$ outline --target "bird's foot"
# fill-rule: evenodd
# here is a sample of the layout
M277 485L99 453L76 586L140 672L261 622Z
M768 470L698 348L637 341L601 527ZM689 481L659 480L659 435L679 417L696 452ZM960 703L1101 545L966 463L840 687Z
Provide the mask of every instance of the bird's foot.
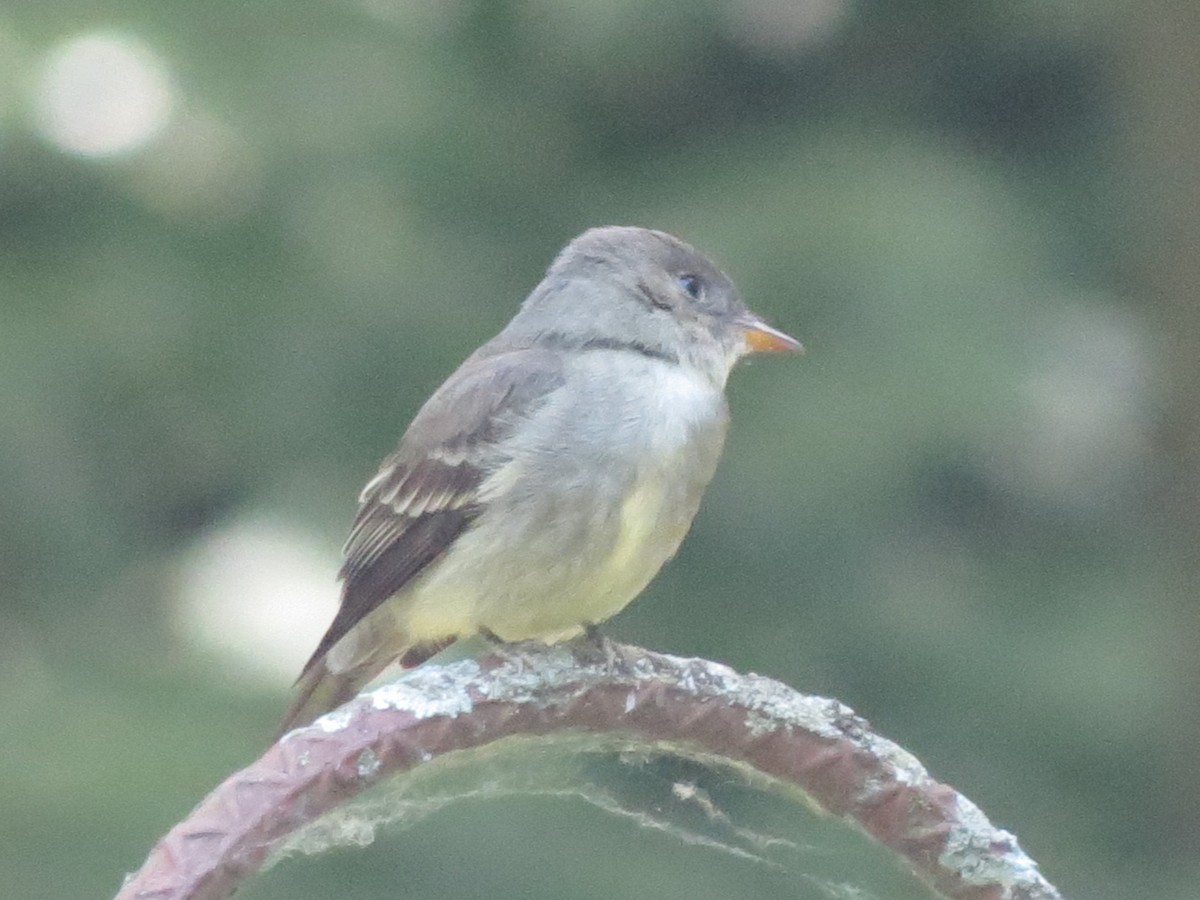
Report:
M627 661L620 645L612 641L600 630L599 626L593 623L585 623L584 628L584 644L598 657L597 661L602 663L609 672L622 672L628 668Z

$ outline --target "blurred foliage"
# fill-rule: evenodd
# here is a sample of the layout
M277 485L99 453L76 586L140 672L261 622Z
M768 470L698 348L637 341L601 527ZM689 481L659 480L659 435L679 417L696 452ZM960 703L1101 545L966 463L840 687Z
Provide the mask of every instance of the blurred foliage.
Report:
M734 426L721 470L681 555L610 629L621 640L724 660L848 702L1010 829L1069 897L1194 897L1196 812L1195 521L1170 497L1190 453L1159 439L1195 406L1196 357L1164 350L1185 327L1172 305L1139 186L1160 176L1194 191L1196 155L1154 145L1157 83L1135 78L1159 44L1141 39L1168 7L1044 2L629 0L149 4L12 1L0 16L0 411L7 426L0 459L0 751L0 872L13 897L102 896L211 785L257 753L284 706L282 689L240 685L217 652L188 639L174 623L179 557L226 522L263 510L328 543L329 574L358 489L432 387L506 321L560 245L588 225L631 222L669 229L697 245L730 271L753 308L806 343L807 357L746 365L731 381ZM462 861L489 831L537 827L537 838L495 846L523 896L607 896L634 888L588 886L599 854L618 858L630 884L656 885L699 853L555 803L483 803L424 824L405 872L415 886L435 884L448 848ZM48 66L71 40L89 34L132 40L161 65L172 104L166 124L123 152L80 154L52 136ZM731 873L678 894L728 897ZM545 859L566 852L581 863L574 885ZM1200 38L1187 14L1173 31Z

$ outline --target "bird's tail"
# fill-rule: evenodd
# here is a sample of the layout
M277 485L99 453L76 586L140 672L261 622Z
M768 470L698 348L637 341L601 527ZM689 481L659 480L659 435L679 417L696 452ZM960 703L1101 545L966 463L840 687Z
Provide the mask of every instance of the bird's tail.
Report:
M296 696L286 712L274 737L272 743L291 730L309 724L321 715L334 709L353 698L375 673L370 667L355 668L341 673L331 672L322 658L313 662L303 673L297 683Z
M415 668L454 642L454 636L448 636L440 640L405 645L398 641L393 645L377 643L343 672L334 672L329 669L324 655L314 655L304 669L296 684L296 695L271 742L276 742L289 731L311 723L320 716L342 705L354 697L393 661L402 669Z

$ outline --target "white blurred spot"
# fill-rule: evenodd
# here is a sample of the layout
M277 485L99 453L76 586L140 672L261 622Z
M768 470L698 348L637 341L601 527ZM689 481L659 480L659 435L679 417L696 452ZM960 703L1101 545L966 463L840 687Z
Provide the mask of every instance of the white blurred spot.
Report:
M843 22L850 7L849 0L728 0L725 7L725 17L727 29L731 36L745 47L771 55L786 55L825 39Z
M1073 507L1101 507L1119 502L1151 458L1156 360L1134 321L1111 308L1080 304L1059 309L1057 322L1046 322L1041 328L1041 361L1021 386L1024 418L993 438L992 471L1010 490L1033 493Z
M291 684L331 620L337 605L336 558L304 533L264 520L244 520L205 535L185 556L180 568L176 624L187 639L225 658L236 671L273 686Z
M137 39L125 35L100 33L73 38L52 49L44 62L35 91L37 127L44 137L63 151L87 157L109 157L133 152L150 142L161 132L170 118L174 93L165 65L157 55Z

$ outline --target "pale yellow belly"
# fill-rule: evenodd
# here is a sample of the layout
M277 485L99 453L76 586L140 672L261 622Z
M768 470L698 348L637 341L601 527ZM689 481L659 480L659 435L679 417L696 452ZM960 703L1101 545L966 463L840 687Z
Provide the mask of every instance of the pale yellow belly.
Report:
M661 477L640 479L621 504L616 525L590 537L580 536L580 547L562 548L551 531L544 534L545 548L502 546L506 541L487 531L504 525L493 521L463 536L448 557L406 597L395 599L397 622L414 642L435 640L445 636L467 634L485 628L506 640L537 639L552 641L572 636L585 624L602 622L620 610L639 594L679 546L690 523L691 510L672 509ZM539 541L537 530L525 536L528 541Z

